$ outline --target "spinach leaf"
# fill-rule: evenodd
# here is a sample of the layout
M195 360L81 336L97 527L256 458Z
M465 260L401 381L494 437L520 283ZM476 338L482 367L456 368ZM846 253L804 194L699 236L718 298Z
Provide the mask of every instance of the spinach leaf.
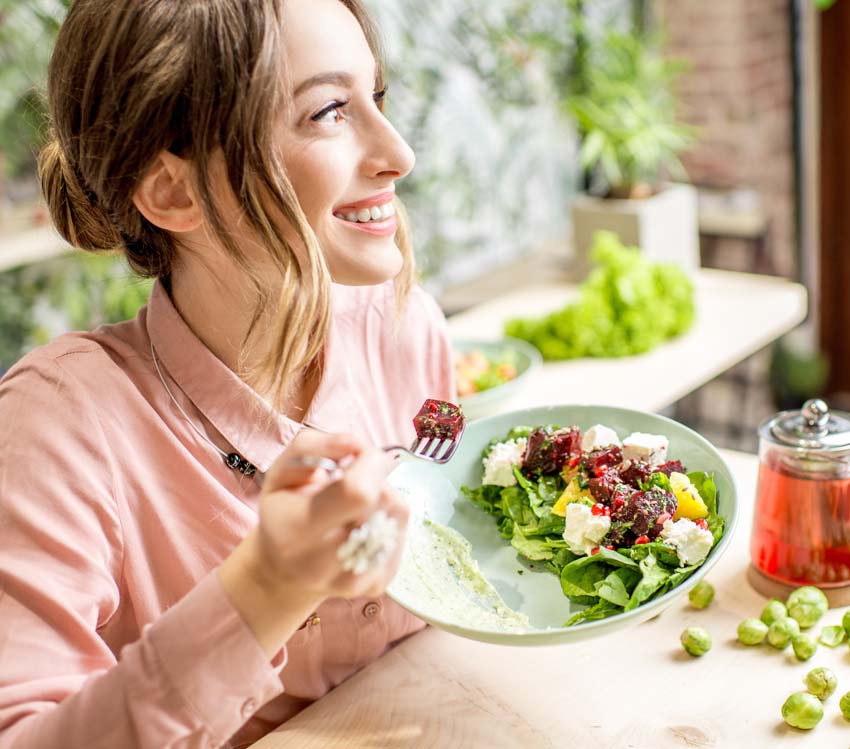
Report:
M542 561L550 559L554 556L554 552L551 547L547 544L545 539L529 539L524 536L519 526L514 525L513 534L511 541L512 546L524 557L533 561Z
M642 579L638 583L624 609L626 611L632 610L645 601L662 586L669 577L671 573L657 562L655 555L650 551L639 564Z
M606 600L602 599L595 604L573 615L564 625L564 627L569 627L584 621L599 620L620 612L620 607Z
M560 579L563 592L569 597L580 596L589 596L598 597L595 584L603 580L612 571L611 567L629 567L637 570L638 566L633 560L617 552L602 547L597 555L579 557L565 566L561 571Z
M490 514L497 515L502 515L502 511L499 504L502 487L491 485L484 485L474 489L465 485L461 487L461 494Z
M631 590L640 579L640 574L633 570L626 568L618 568L609 574L604 580L597 584L596 591L600 598L608 601L621 607L625 607L628 604Z
M639 482L641 489L645 491L657 487L662 489L665 491L672 493L672 486L669 478L665 473L659 472L654 472L649 478L644 481Z
M562 569L571 562L579 558L578 555L574 554L566 548L562 548L555 552L552 558L545 563L545 567L550 571L559 576L560 576Z
M624 551L635 561L640 563L650 552L654 554L657 561L662 563L667 566L674 568L679 567L679 560L675 548L660 541L654 541L649 543L636 545Z
M536 526L536 518L529 504L527 495L523 489L519 486L504 487L501 491L501 500L502 512L516 523L522 526L531 525Z

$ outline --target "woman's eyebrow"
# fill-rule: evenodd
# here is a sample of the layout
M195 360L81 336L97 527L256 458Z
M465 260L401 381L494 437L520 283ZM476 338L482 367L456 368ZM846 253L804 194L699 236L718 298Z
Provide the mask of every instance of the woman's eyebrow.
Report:
M348 73L339 71L327 72L315 75L303 81L295 88L293 97L297 97L298 95L311 88L320 85L331 84L349 87L353 86L354 80L353 76Z

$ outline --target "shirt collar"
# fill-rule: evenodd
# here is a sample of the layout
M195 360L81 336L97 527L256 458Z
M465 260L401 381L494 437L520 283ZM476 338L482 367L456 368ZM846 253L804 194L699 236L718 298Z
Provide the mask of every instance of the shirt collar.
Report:
M189 327L176 308L161 280L156 280L148 304L146 322L148 334L164 377L177 385L234 450L264 473L303 425L274 411L269 404L214 355ZM327 383L323 382L313 399L315 403Z

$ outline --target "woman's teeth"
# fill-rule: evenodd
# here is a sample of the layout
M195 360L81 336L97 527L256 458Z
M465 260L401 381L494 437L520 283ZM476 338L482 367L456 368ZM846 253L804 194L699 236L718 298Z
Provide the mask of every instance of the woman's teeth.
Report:
M357 222L362 223L383 221L396 214L392 203L388 203L382 206L374 206L370 208L364 208L358 211L349 212L344 214L340 213L334 214L338 217L350 222Z

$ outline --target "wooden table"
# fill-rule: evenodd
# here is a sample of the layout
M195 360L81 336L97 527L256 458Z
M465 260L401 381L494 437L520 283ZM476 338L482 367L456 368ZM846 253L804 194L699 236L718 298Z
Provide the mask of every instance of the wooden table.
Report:
M778 278L724 271L702 269L695 274L697 321L687 334L663 344L647 354L617 359L584 359L546 363L516 398L501 405L494 412L558 403L605 404L651 411L661 410L767 345L803 321L807 311L807 296L804 286ZM507 318L537 316L565 305L576 293L576 287L560 282L520 288L449 318L449 332L454 338L497 339L503 335L503 323Z
M850 724L841 717L837 701L850 687L850 658L845 644L834 650L822 646L809 662L799 663L788 650L781 652L766 645L749 648L736 643L736 627L744 617L758 616L766 600L748 585L749 539L758 461L752 456L724 451L738 486L742 511L730 547L706 578L716 587L716 599L706 611L690 609L685 596L652 621L611 635L571 645L524 648L482 644L430 628L415 635L254 745L254 749L379 749L550 749L651 749L717 747L733 749L800 748L830 749L850 746ZM825 702L825 717L813 731L791 729L782 722L779 709L788 695L803 688L801 680L809 669L822 665L831 667L839 678L839 691ZM704 657L692 658L679 647L679 635L687 625L704 625L713 634L713 647ZM834 608L816 625L839 624L844 610Z

